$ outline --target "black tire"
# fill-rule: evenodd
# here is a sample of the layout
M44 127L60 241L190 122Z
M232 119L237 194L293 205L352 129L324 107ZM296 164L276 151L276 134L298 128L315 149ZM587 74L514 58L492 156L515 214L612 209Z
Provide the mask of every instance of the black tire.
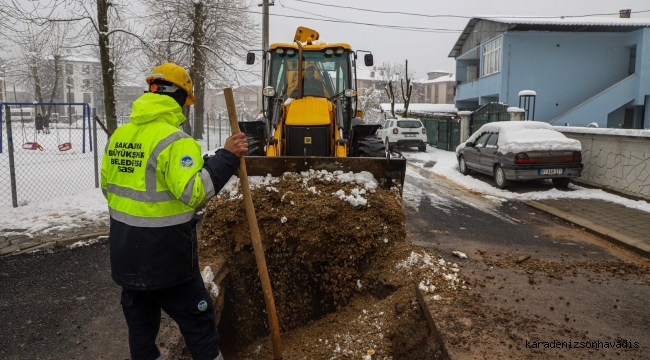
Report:
M472 172L471 171L466 165L466 163L464 157L464 156L461 155L458 160L459 162L459 171L464 175L468 175Z
M385 146L381 139L373 135L366 137L362 140L359 141L359 157L385 157L386 155Z
M386 138L385 143L385 148L388 152L392 152L393 150L393 146L389 145L389 141L388 138Z
M500 189L504 189L508 187L510 183L510 181L506 179L505 172L501 166L497 165L494 169L494 179L496 186Z
M264 148L266 144L257 136L247 133L246 138L248 145L248 150L245 154L245 156L265 156L265 150Z
M564 189L568 188L569 182L570 184L570 179L568 178L553 178L552 181L555 187Z
M418 149L420 152L426 152L426 146L427 148L426 144L421 146L419 146Z

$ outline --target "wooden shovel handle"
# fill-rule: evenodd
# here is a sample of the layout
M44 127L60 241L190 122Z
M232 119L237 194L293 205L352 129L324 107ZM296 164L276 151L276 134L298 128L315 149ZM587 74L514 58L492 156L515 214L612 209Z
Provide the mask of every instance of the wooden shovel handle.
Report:
M273 347L274 360L282 360L282 349L279 325L270 280L266 263L254 207L250 190L244 156L240 158L239 176L242 189L246 212L250 229L258 271L263 291ZM225 88L224 93L231 129L233 135L240 132L238 122L232 88Z

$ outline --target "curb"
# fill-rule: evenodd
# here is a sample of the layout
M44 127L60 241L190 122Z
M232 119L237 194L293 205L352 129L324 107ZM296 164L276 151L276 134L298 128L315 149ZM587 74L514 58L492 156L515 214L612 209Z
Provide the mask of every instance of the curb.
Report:
M524 200L523 203L537 209L558 217L585 228L591 233L602 236L607 240L615 244L633 251L645 257L650 258L650 244L632 237L592 222L583 218L568 213L553 207L529 200Z
M89 234L76 236L74 237L61 240L53 241L41 244L31 247L27 248L0 256L0 258L11 256L18 255L26 253L30 251L39 250L52 249L56 247L64 247L75 243L79 241L95 238L103 236L109 236L109 232L98 232Z

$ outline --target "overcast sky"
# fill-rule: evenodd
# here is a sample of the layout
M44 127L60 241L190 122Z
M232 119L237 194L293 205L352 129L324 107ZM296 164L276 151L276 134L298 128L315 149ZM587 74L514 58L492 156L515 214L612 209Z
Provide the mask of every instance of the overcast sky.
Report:
M284 17L273 15L297 16L322 19L327 17L356 22L433 29L450 29L462 31L469 19L465 18L433 18L394 14L384 14L318 5L298 0L275 0L275 6L270 8L270 42L291 42L298 26L308 27L318 31L322 40L330 42L347 42L355 49L370 50L374 53L375 65L379 65L385 61L402 62L407 58L418 79L426 76L426 71L443 70L454 72L455 66L453 59L447 57L460 33L439 33L419 31L408 31L353 24L328 22ZM616 13L623 8L632 8L632 17L650 18L650 12L635 14L635 11L650 10L650 0L504 0L399 0L309 0L310 2L392 12L401 12L431 15L457 15L471 17L477 15L552 16L559 16ZM255 15L259 20L261 25L261 15ZM260 7L253 11L262 11Z

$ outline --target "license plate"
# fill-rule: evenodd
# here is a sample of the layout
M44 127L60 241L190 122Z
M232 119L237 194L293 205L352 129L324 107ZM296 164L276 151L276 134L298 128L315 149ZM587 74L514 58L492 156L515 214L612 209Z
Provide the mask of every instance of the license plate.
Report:
M414 137L417 135L413 134L405 134L405 137Z
M539 169L539 175L560 175L563 173L563 169Z

